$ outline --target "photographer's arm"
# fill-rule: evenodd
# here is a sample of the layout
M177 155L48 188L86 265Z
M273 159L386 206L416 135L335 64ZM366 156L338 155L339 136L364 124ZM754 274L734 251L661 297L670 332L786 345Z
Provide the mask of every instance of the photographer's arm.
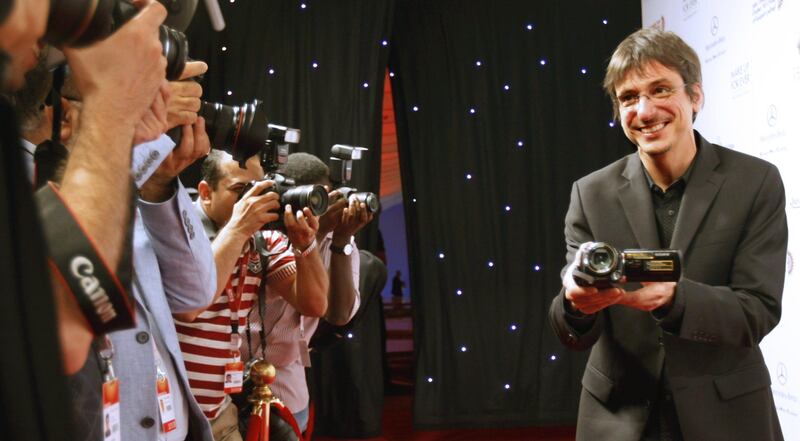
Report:
M171 311L179 313L206 307L213 301L216 287L216 270L210 242L202 230L202 225L190 198L178 177L179 173L197 159L206 155L210 148L202 118L193 126L184 126L180 145L173 151L144 185L140 193L139 209L158 261L162 283Z
M255 184L234 206L231 218L218 233L211 245L217 274L214 295L210 303L202 308L172 315L177 319L186 322L191 322L219 297L223 292L247 241L265 224L277 220L278 215L273 211L279 207L278 197L275 192L265 192L274 182L265 180Z
M324 317L329 323L339 326L347 324L351 319L357 309L360 302L360 297L358 288L359 274L359 253L355 246L350 256L332 252L329 265L330 281L330 288L328 300L328 308ZM350 204L341 214L341 221L334 230L331 245L341 248L352 242L353 236L372 220L372 214L368 212L365 204L352 200Z
M130 211L129 207L130 181L119 177L128 176L130 168L130 152L136 125L151 106L157 111L164 103L159 90L165 82L164 77L166 65L158 38L158 26L167 14L159 3L149 3L137 16L109 38L87 48L78 50L65 50L84 101L80 124L65 172L60 192L62 199L70 208L112 270L117 267L121 259ZM87 322L75 301L64 287L55 288L62 353L67 373L74 373L83 366L93 337ZM58 219L44 219L43 222L58 222Z
M293 247L302 253L295 256L297 272L295 277L287 278L275 282L269 285L301 314L310 317L323 317L328 307L328 298L329 280L327 272L315 243L315 236L319 226L318 220L308 208L304 208L302 213L294 214L290 205L287 205L284 215L284 219L287 229L287 234Z

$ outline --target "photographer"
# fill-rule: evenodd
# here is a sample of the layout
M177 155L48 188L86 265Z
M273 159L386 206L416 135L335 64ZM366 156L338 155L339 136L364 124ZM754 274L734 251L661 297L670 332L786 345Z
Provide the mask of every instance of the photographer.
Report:
M14 113L3 99L0 157L0 255L4 299L0 322L4 350L0 405L14 412L3 412L4 435L14 439L72 439L67 420L63 371L71 373L83 367L92 339L92 329L72 295L62 285L50 284L44 259L47 253L22 160ZM140 13L110 38L84 49L66 51L86 103L72 149L72 160L67 168L59 195L87 236L93 239L93 246L113 273L123 259L123 250L129 218L129 181L123 178L130 169L130 152L137 126L146 114L158 121L163 113L166 64L158 37L158 26L167 14L162 6L153 2L145 4ZM45 0L1 0L0 7L0 79L4 91L16 89L23 84L25 71L32 67L36 58L34 47L44 32L50 3ZM64 222L63 218L45 218L40 221L46 224ZM151 135L142 130L143 137Z
M62 97L60 101L62 111L60 115L60 143L52 143L54 108L49 97L53 84L53 76L46 64L47 46L39 56L39 61L34 69L26 74L24 87L17 91L9 97L12 105L18 114L21 132L21 145L26 171L31 182L36 189L50 180L61 182L68 152L65 146L77 125L79 105L75 102Z
M366 208L365 204L343 198L336 189L329 193L329 200L334 201L320 218L317 236L321 256L330 278L330 288L327 294L328 306L323 318L331 324L339 326L348 324L360 306L360 297L358 289L360 257L353 236L372 220L373 216ZM272 363L278 372L275 381L270 387L277 397L292 411L301 431L305 431L309 416L309 395L304 368L310 366L308 343L318 326L320 318L307 315L287 304L281 299L268 299L262 325L267 339L264 358ZM282 171L285 176L294 180L299 185L317 184L332 188L328 166L314 155L303 153L292 153ZM252 321L257 323L257 317L251 314Z
M140 187L133 237L134 286L131 292L136 304L137 323L134 329L110 333L110 347L98 340L90 362L70 382L75 400L83 404L76 426L83 439L95 439L101 425L99 410L102 406L98 393L101 374L108 374L109 369L105 366L104 351L113 351L113 372L119 380L120 395L119 430L128 438L140 440L165 438L184 440L188 435L197 440L212 440L210 428L201 410L191 394L171 314L184 312L207 306L213 298L216 273L209 241L200 231L203 226L191 206L191 200L177 176L187 166L208 153L210 146L203 119L187 115L199 107L202 90L198 87L185 87L182 80L169 83L170 99L166 104L168 128L183 122L181 142L178 147L164 134L158 140L134 147L134 175ZM182 78L190 78L205 72L207 66L201 62L186 63ZM169 389L169 394L157 393L156 378L160 378ZM173 409L166 414L164 408ZM196 124L188 125L195 118Z
M708 142L692 126L704 101L700 64L697 53L675 34L651 28L638 30L621 42L610 59L604 83L625 134L638 151L575 182L565 223L568 266L563 270L563 288L550 305L550 321L558 337L569 349L592 349L583 378L577 428L577 440L637 441L641 440L742 441L783 439L770 388L770 376L758 345L780 320L787 240L784 188L777 168L770 163ZM677 282L647 282L602 289L578 286L573 277L584 242L602 241L620 249L674 249L682 254L683 277Z
M203 178L198 187L199 195L196 206L212 242L218 276L214 303L207 307L188 313L174 315L180 343L193 392L211 423L215 440L242 440L238 428L238 413L228 394L241 391L243 368L239 352L248 314L257 301L262 284L269 288L267 296L278 296L305 315L321 316L327 308L328 276L321 260L315 237L319 222L307 207L295 214L289 204L282 215L286 228L286 235L276 230L262 231L263 226L278 219L279 198L275 192L270 192L271 181L259 181L242 196L241 191L249 183L260 179L264 175L256 156L249 159L244 169L226 153L214 150L203 162ZM231 374L232 382L225 382L226 374Z

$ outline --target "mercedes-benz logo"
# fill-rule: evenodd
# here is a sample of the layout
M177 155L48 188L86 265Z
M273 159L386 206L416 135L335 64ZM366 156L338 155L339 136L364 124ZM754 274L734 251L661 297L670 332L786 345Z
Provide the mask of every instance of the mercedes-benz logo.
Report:
M783 362L779 362L777 366L777 376L778 382L782 385L786 385L786 384L788 380L788 370L786 366Z
M777 124L778 114L778 110L776 106L777 105L772 104L768 107L767 112L767 123L769 127L773 127Z
M719 28L719 19L717 16L713 16L711 22L711 27L710 29L712 36L716 36L718 32Z

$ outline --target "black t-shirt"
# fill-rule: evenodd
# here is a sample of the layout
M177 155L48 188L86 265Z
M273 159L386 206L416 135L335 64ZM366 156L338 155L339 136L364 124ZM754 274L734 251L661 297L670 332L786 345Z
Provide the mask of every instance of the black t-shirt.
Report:
M4 98L0 97L0 410L0 433L3 439L18 440L73 440L70 422L69 402L57 333L55 306L48 269L45 263L45 245L21 154L17 121L14 111Z

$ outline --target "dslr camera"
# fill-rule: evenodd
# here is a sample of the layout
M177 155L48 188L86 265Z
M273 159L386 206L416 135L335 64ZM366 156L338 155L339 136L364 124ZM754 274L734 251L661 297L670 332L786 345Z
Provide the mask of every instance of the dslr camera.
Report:
M360 192L355 188L347 186L352 177L352 173L353 161L361 159L362 152L369 150L363 147L356 147L338 144L331 147L330 167L330 179L335 184L336 188L348 202L354 200L360 203L364 203L368 211L374 214L380 210L380 205L379 198L374 193L368 192Z
M281 166L286 164L290 150L290 145L299 143L301 131L297 129L269 123L261 101L255 100L241 106L230 106L218 103L203 102L199 113L206 121L206 129L214 148L223 150L232 155L242 168L246 168L246 161L256 154L265 173L263 180L272 180L275 184L267 191L279 193L280 201L279 220L264 226L264 229L286 231L282 216L288 203L294 209L299 210L306 207L316 216L323 214L328 208L328 193L322 185L309 185L297 186L293 180L278 173ZM252 181L242 189L240 197L250 190L258 181Z
M586 242L579 247L578 254L578 263L572 274L574 281L580 286L606 289L621 281L624 277L626 282L659 282L678 281L681 276L681 256L678 250L654 250L628 249L620 251L608 244L601 242Z
M137 8L128 0L52 0L48 18L47 31L42 40L56 47L83 47L107 37L138 13ZM185 35L181 31L162 24L159 28L159 39L162 45L163 53L167 60L166 78L171 81L178 79L183 71L188 58L188 43ZM187 1L173 0L160 0L171 11L178 11L183 25L187 25L194 12L194 6Z

